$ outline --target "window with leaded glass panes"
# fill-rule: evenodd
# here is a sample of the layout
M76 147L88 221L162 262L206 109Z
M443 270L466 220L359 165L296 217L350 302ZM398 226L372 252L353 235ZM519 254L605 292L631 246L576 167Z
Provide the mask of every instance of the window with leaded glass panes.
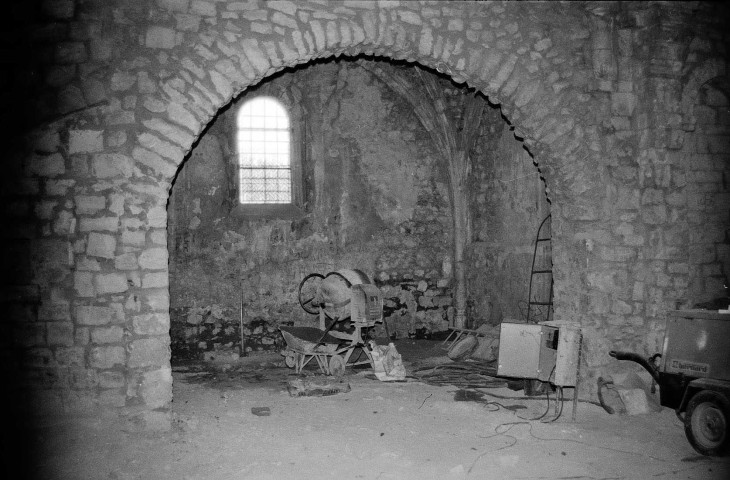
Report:
M239 164L239 200L241 204L288 204L292 202L291 133L289 115L282 104L270 97L257 97L244 103L237 114L237 145Z

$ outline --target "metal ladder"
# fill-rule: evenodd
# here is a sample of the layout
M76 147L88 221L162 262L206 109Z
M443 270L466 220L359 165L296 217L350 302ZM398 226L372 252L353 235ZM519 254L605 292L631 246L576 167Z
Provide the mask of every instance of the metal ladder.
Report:
M541 307L547 307L547 313L541 321L549 321L553 304L552 248L551 247L551 216L549 213L539 226L535 242L533 257L530 275L530 280L528 296L527 323L531 323L531 318L537 313L541 313ZM549 292L545 293L546 287L548 274L549 276ZM535 281L536 277L545 279L541 281ZM536 322L539 320L532 320Z

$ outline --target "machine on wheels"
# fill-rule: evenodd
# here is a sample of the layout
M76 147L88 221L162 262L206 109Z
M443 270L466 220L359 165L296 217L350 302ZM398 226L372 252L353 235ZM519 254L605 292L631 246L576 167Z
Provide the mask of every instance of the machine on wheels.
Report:
M608 354L619 360L629 360L640 364L649 372L660 388L660 402L662 406L673 408L684 424L685 433L689 442L698 453L710 456L724 456L730 454L730 437L727 430L730 419L730 314L706 310L685 310L669 312L663 350L647 359L635 353L612 351Z
M363 337L370 328L383 321L383 301L381 292L370 280L367 275L358 270L337 270L324 275L317 273L308 274L300 283L298 294L300 304L305 311L319 316L319 328L311 327L279 327L288 347L283 352L286 359L286 365L300 373L304 366L314 358L323 373L337 377L344 375L346 367L367 364L373 367L373 359L369 346Z

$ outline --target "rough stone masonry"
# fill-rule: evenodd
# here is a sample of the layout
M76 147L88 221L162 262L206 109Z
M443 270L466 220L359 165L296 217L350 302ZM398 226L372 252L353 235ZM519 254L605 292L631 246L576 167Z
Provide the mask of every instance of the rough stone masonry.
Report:
M234 97L285 68L327 58L366 55L422 64L479 91L501 110L540 168L551 203L556 319L580 323L584 333L584 395L592 394L597 376L614 367L606 352L614 348L654 354L661 345L665 311L723 296L730 261L729 222L727 7L715 2L487 2L158 0L154 1L42 0L7 6L10 32L1 39L8 57L3 70L6 173L3 177L6 332L1 350L11 389L30 392L23 404L36 413L114 411L149 429L169 427L172 384L170 365L170 307L166 209L174 176L204 129ZM484 182L477 201L485 202L491 191ZM476 184L489 180L489 172L474 172Z

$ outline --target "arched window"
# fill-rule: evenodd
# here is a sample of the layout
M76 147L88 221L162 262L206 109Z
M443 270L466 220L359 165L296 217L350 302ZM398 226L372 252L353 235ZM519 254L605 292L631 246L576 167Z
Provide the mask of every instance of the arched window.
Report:
M239 169L239 200L241 204L292 204L291 132L289 116L283 105L271 97L256 97L244 103L237 113L237 145Z

